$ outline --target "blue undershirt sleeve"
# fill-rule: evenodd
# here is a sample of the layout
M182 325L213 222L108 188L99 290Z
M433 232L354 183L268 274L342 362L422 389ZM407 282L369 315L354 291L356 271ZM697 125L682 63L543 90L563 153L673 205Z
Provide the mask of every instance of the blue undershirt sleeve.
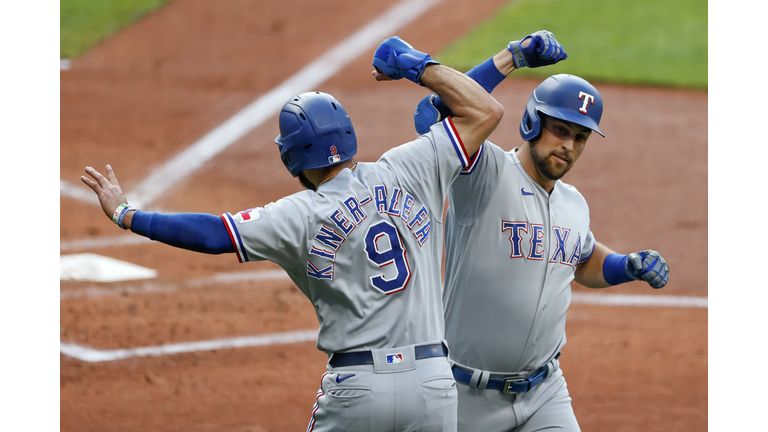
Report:
M507 77L496 68L492 57L484 62L474 67L465 74L478 82L489 94Z
M197 252L212 254L235 253L234 247L224 223L219 216L202 213L190 213L166 214L137 211L133 214L131 222L131 230L135 233L169 245Z

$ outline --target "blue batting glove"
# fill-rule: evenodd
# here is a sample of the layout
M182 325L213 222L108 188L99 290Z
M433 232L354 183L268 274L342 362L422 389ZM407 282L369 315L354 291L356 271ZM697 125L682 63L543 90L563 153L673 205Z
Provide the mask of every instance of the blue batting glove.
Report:
M435 94L431 94L420 101L417 105L414 115L414 123L417 133L421 135L428 132L431 126L441 121L452 114L448 106L443 103L440 97Z
M396 35L387 39L381 43L375 52L373 60L373 66L393 80L397 80L402 78L406 78L422 86L420 78L428 64L441 64L434 60L427 54L416 50L409 44Z
M626 265L625 271L628 277L632 277L636 280L641 280L645 281L654 288L662 288L667 284L669 277L669 268L664 258L657 252L653 250L647 250L629 254Z
M506 48L512 52L514 63L516 68L528 67L533 68L554 64L567 58L567 54L564 50L561 44L559 44L552 33L546 30L543 30L532 33L519 41L511 41ZM530 38L532 42L526 47L522 47L521 43Z

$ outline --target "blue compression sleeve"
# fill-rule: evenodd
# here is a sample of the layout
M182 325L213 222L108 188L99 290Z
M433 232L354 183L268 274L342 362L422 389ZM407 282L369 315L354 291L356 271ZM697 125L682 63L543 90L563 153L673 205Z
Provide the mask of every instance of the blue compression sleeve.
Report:
M507 76L503 74L496 68L492 57L484 62L474 67L465 74L472 78L482 86L488 93L492 93L496 86L500 84Z
M211 254L234 253L234 248L224 223L220 217L211 214L197 213L166 214L135 211L131 223L131 231L154 240L173 246L198 252Z
M606 282L611 285L615 285L636 280L635 278L628 276L625 270L628 258L628 255L624 255L612 253L606 257L603 263L603 276Z

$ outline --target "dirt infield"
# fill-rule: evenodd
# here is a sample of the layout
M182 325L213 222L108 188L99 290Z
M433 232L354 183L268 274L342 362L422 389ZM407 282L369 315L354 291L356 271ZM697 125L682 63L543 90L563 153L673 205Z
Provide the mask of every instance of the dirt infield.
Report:
M159 166L383 12L392 5L346 0L330 2L255 0L230 1L176 0L72 62L71 69L61 72L61 180L91 192L78 181L84 167L111 164L128 193ZM607 138L593 137L580 161L564 180L578 187L590 203L593 231L598 240L623 253L652 247L667 256L671 271L670 285L657 292L638 282L609 289L606 293L707 297L707 92L622 87L597 83L606 104L601 127ZM275 431L305 430L326 359L310 342L143 357L91 363L61 354L60 406L61 431ZM61 341L104 351L318 328L312 306L288 279L194 284L216 275L276 269L271 263L239 264L234 256L205 256L151 242L115 247L66 248L61 254L91 252L158 270L159 277L151 281L104 283L61 281ZM702 431L707 429L708 308L572 305L568 315L568 343L560 360L584 431ZM167 212L233 212L268 203L301 188L279 162L273 140L277 132L276 114L159 198L155 204ZM354 121L360 144L357 160L372 161L388 148L414 138L411 115L416 102L428 92L409 83L376 83L370 75L370 55L361 56L316 89L336 95ZM435 52L490 15L505 1L471 2L444 0L419 20L396 33L426 52ZM105 217L95 202L61 196L61 244L126 236ZM506 109L505 119L490 139L508 150L520 142L517 126L524 102L538 82L511 77L494 94ZM593 292L574 284L574 293Z

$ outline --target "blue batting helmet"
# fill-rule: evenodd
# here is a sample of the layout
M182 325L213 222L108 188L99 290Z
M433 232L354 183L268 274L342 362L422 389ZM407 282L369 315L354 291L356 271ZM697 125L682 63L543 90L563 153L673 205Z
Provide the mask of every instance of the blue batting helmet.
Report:
M524 140L529 141L535 140L541 132L541 121L539 113L587 127L604 136L598 127L603 109L602 99L597 89L584 79L573 75L564 74L552 75L542 82L533 92L529 99L520 124L520 133Z
M342 105L331 95L320 92L306 92L293 97L283 107L279 116L280 135L276 136L275 143L279 146L282 162L295 178L302 170L326 167L348 160L356 154L357 142L355 133L351 120Z

